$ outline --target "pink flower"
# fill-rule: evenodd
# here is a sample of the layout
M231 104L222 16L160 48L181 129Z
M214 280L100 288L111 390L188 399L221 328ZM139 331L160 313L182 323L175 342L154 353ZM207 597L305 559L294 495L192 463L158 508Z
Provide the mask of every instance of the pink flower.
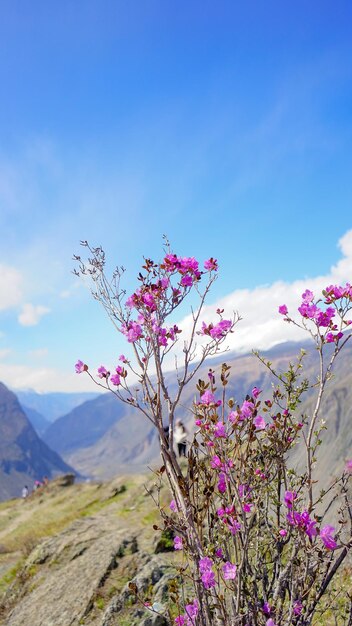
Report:
M274 622L272 618L269 618L266 623L266 626L277 626Z
M226 438L226 434L225 425L221 422L220 421L215 425L214 430L214 436L218 438Z
M313 298L314 300L314 295L311 291L307 289L302 295L302 298L303 302L308 303L312 302Z
M262 605L262 610L265 615L269 616L271 612L271 607L268 602L264 602L263 607Z
M110 381L113 385L118 386L121 384L120 376L118 374L114 374L114 375L110 377Z
M231 328L232 324L231 320L221 320L221 321L210 329L210 334L213 338L220 339L218 338L224 337Z
M176 625L177 626L184 626L186 622L186 618L182 615L177 616L174 621Z
M175 536L174 541L174 549L177 550L181 550L183 549L183 545L182 538L178 536Z
M218 491L223 494L226 490L226 479L225 474L221 472L219 476L219 479L217 487L218 487Z
M346 464L345 468L346 472L351 473L352 473L352 459L346 462Z
M98 377L102 379L102 378L106 378L108 374L108 372L104 366L100 366L98 369Z
M192 286L193 282L193 280L192 276L188 275L186 275L182 277L181 281L181 285L186 287L188 286Z
M294 602L293 607L293 611L294 615L299 615L302 613L303 607L302 603L298 600Z
M316 318L320 311L318 307L316 305L312 304L312 305L302 301L302 305L298 308L298 310L302 316L303 317L311 319L316 319Z
M118 359L120 361L124 363L127 363L127 358L122 354L121 354Z
M188 624L194 624L194 621L197 616L199 611L199 607L197 599L196 599L191 603L186 605L185 607L185 611L188 617L189 617L189 621Z
M79 374L83 372L88 370L88 366L85 364L80 360L79 359L75 365L75 372Z
M253 403L249 401L245 400L247 401L244 401L240 409L242 418L247 418L251 417L253 412L255 408Z
M211 468L216 469L220 469L223 465L220 459L217 455L215 455L212 457L211 464Z
M236 578L237 569L236 565L231 563L232 562L227 561L223 566L222 568L223 574L225 580L232 580Z
M284 304L285 305L280 305L278 309L279 314L283 315L287 315L288 313L288 309L286 305Z
M253 422L257 429L259 430L263 430L266 428L266 424L264 419L263 417L258 415L254 420Z
M228 420L233 423L237 423L239 420L239 415L237 411L231 411L228 416Z
M218 269L218 264L216 259L213 259L212 257L210 258L204 262L204 269L207 271L217 271Z
M293 504L297 497L297 493L294 491L286 491L284 498L284 501L287 507L290 509L293 507Z
M178 509L176 501L173 499L172 499L169 505L169 509L170 507L171 511L176 512L178 511Z
M199 562L199 569L201 573L202 573L212 568L213 564L213 561L208 557L203 557Z
M207 405L214 403L215 403L215 399L214 394L207 390L204 393L201 397L201 403Z
M223 558L224 556L223 552L221 548L218 548L215 552L215 556L219 558Z
M320 537L323 542L325 546L328 550L334 550L337 548L337 544L333 536L334 534L335 536L336 531L334 527L330 525L327 525L321 529L320 532Z
M262 392L261 390L256 387L255 386L252 390L252 396L256 399Z
M204 571L205 572L201 575L201 579L203 583L203 585L205 589L209 589L215 586L215 575L212 569Z
M128 324L128 326L124 325L121 327L121 331L127 338L128 342L132 343L138 340L143 337L143 331L141 325L136 322L133 321Z
M284 538L286 537L288 533L286 529L280 529L279 531L279 535Z

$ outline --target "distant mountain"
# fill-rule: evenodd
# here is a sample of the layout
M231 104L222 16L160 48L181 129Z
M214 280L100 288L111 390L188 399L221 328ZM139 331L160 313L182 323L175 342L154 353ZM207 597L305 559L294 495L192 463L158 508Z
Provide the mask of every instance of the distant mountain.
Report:
M17 396L21 404L28 408L33 409L43 416L50 422L54 421L59 417L66 414L79 405L86 401L97 397L99 394L95 392L69 393L60 392L38 393L32 390L13 390Z
M59 453L67 456L77 449L86 448L96 443L123 415L126 411L124 404L116 400L116 397L109 393L103 394L93 400L87 401L75 408L69 413L59 418L48 428L43 437L45 442Z
M46 418L33 408L27 407L21 403L23 409L30 422L39 436L41 437L51 424Z
M0 500L18 496L26 483L30 488L36 479L41 480L45 475L49 478L61 473L73 472L72 468L63 461L56 452L52 451L38 436L24 412L15 394L0 383Z
M159 459L158 439L155 431L149 421L133 408L123 403L111 394L107 393L81 405L52 424L44 435L45 442L59 453L68 462L85 474L103 478L110 477L119 472L139 471L149 464ZM249 393L254 385L269 391L271 384L271 375L254 355L239 356L229 353L221 356L204 366L185 391L182 403L177 415L182 418L191 432L194 425L193 414L189 411L195 396L195 386L198 378L206 378L209 365L215 369L220 364L225 361L232 366L232 374L229 385L229 395L239 400ZM290 358L294 358L299 350L296 344L284 344L270 351L270 357L274 360L277 367L283 369ZM175 386L174 373L169 373L168 382L171 388Z

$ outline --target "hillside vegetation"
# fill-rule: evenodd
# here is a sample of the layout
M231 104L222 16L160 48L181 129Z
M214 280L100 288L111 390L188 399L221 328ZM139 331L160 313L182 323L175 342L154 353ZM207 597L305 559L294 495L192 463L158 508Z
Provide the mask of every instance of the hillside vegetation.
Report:
M146 488L153 490L153 479L151 474L147 476L121 477L106 484L88 483L66 486L60 478L31 495L26 501L15 500L0 504L0 589L1 599L0 624L9 626L75 626L81 624L92 626L162 625L168 623L158 615L154 621L129 589L128 584L132 579L144 595L153 592L153 600L163 601L168 591L168 583L175 575L171 562L180 557L172 552L167 559L158 550L172 547L172 541L164 540L158 545L159 534L152 527L158 520L158 513ZM165 488L161 494L166 506L170 499Z

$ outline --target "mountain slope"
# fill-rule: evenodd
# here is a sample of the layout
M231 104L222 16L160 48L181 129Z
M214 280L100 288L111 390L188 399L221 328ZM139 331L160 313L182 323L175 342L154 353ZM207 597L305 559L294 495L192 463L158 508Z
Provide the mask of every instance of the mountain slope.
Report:
M135 409L122 403L111 395L106 394L82 405L66 416L58 420L47 432L45 438L48 444L62 454L66 461L83 473L101 478L109 478L118 472L135 472L159 460L158 438L151 424ZM350 427L352 414L352 369L352 348L348 345L336 363L335 375L328 385L323 409L328 428L320 454L325 461L320 464L319 471L326 475L340 467L346 457L352 457L352 431ZM227 397L233 397L239 404L255 385L264 391L262 397L271 398L271 387L275 380L266 367L253 355L237 356L229 352L204 366L185 390L177 415L185 422L191 433L194 426L194 419L190 409L196 395L196 383L199 378L207 379L209 365L216 371L220 369L222 362L226 361L232 368L227 390ZM264 354L279 372L286 371L289 361L295 361L300 351L300 344L282 344ZM318 368L318 356L312 346L308 344L304 373L313 383L316 379ZM313 390L306 394L301 406L301 413L311 413ZM167 377L170 388L174 387L174 376L171 372ZM301 463L304 459L295 453L293 463Z
M34 409L26 406L21 403L23 409L30 422L39 436L41 437L48 428L50 426L50 422L40 413Z
M15 395L0 382L0 500L18 496L24 484L32 485L34 480L41 479L45 476L51 477L59 473L73 471L66 463L39 438L20 405Z
M45 417L49 422L53 422L59 417L66 414L79 405L86 401L97 397L99 394L95 392L69 393L60 392L38 393L32 390L13 390L17 396L21 404L31 409L33 409Z

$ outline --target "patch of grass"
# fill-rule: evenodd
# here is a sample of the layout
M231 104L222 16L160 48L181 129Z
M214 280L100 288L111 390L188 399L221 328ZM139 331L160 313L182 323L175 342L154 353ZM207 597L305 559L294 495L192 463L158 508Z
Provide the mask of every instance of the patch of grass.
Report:
M23 565L23 559L20 559L15 565L0 578L0 592L1 594L5 592L7 588L15 579L17 575L21 569Z

